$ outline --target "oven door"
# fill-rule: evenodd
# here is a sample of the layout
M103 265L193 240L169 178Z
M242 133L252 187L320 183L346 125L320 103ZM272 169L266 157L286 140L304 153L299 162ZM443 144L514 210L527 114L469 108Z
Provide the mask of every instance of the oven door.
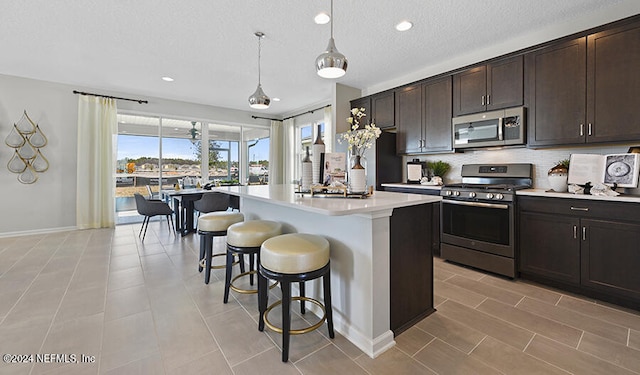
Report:
M442 202L441 217L441 242L484 252L514 258L514 209L512 203L488 203L472 201L449 199L444 198Z

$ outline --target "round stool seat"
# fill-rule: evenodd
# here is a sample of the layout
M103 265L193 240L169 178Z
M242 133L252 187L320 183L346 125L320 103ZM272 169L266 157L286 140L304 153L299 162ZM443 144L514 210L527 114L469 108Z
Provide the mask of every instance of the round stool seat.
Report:
M198 230L204 232L216 232L225 231L233 224L244 221L244 215L238 212L224 211L217 211L201 215L198 219Z
M282 224L278 222L263 220L252 220L250 221L236 223L230 226L227 231L227 243L232 246L237 247L260 247L265 240L280 235L282 232Z
M261 247L260 258L261 265L265 268L274 272L286 274L299 274L319 270L329 263L330 255L330 246L328 241L324 237L311 234L296 233L277 236L269 239L264 242Z

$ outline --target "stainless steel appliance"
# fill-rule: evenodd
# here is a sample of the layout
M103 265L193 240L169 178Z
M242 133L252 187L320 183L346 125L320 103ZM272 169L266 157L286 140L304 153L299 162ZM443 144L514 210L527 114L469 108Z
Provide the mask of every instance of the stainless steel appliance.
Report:
M524 107L518 107L507 109L481 113L457 117L452 119L453 133L453 143L455 149L474 148L496 146L521 145L525 143L525 111Z
M518 163L520 164L469 164L462 167L462 183L442 186L441 194L442 198L441 217L441 257L451 261L511 277L516 277L516 239L515 196L517 190L532 187L532 164Z

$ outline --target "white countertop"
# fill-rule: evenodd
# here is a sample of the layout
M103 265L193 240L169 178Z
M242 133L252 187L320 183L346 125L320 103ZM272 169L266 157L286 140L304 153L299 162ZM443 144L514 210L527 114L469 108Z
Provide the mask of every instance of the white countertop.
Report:
M418 184L396 183L382 183L384 184L380 184L384 187L388 187L407 188L412 189L433 190L441 190L442 186L438 185L426 185Z
M522 196L527 196L550 197L557 198L576 199L597 200L621 202L629 202L640 203L640 196L634 195L626 195L622 194L614 197L610 196L599 196L579 194L574 194L566 192L562 193L547 191L544 189L524 189L522 190L518 190L516 194Z
M375 191L372 196L365 198L346 198L338 196L324 196L320 195L312 196L308 193L304 194L295 193L294 185L251 185L247 186L214 187L213 190L227 193L241 197L269 202L278 205L296 208L302 210L330 216L336 216L376 212L401 207L437 202L441 200L440 196L436 196L379 191Z

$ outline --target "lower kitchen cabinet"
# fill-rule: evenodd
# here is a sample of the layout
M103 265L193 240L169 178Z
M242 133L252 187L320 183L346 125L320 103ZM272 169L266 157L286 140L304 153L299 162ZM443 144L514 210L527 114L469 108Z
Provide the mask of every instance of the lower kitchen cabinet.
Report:
M583 219L581 223L584 231L584 239L581 249L581 284L595 290L628 297L640 301L640 223L631 223L615 221Z
M539 213L521 212L520 217L520 272L533 274L576 285L580 285L580 244L576 237L580 220L570 217Z
M640 309L640 204L564 198L543 198L522 196L518 198L519 224L519 269L521 277L531 279L557 287L633 308Z

